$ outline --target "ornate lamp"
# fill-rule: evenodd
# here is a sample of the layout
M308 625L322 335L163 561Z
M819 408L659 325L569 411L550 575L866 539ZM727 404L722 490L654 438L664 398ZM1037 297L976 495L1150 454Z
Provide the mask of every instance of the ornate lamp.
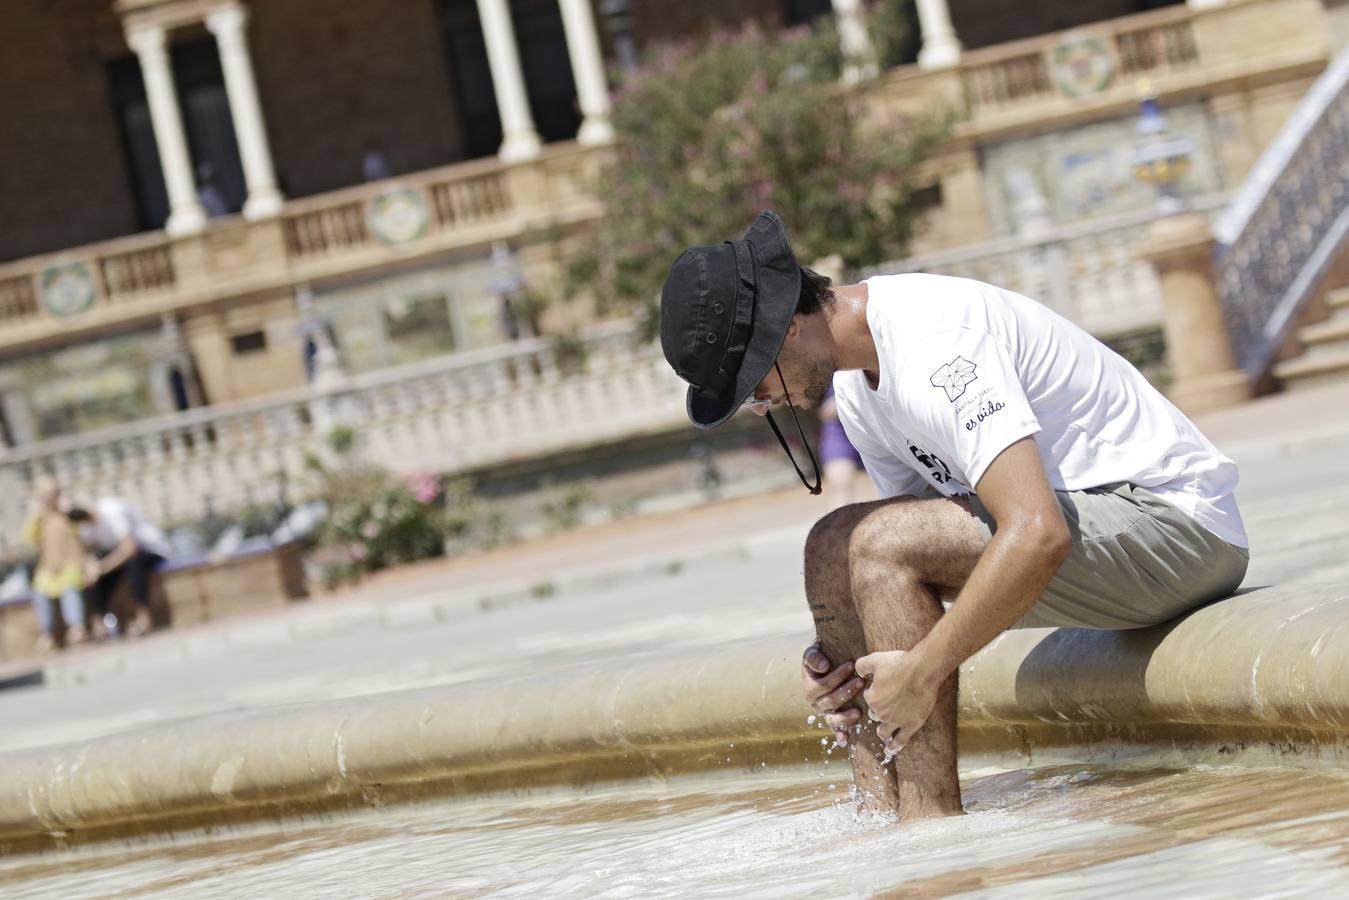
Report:
M1141 182L1155 187L1157 194L1155 209L1159 216L1171 216L1184 211L1187 207L1179 192L1179 184L1190 171L1194 145L1185 135L1172 133L1158 107L1156 96L1149 94L1142 101L1142 114L1136 130L1142 139L1134 148L1133 174Z
M1157 107L1156 98L1149 93L1142 102L1142 116L1137 128L1142 140L1135 147L1134 176L1157 189L1156 217L1148 227L1147 237L1137 252L1155 268L1161 295L1162 323L1173 380L1167 395L1180 409L1190 414L1237 404L1250 398L1253 388L1245 373L1236 367L1214 278L1213 265L1215 241L1205 216L1187 209L1179 193L1179 184L1189 171L1194 148L1186 137L1171 133Z
M296 332L300 339L306 358L305 364L310 383L316 387L325 387L342 381L345 375L340 358L330 336L328 322L317 309L312 290L308 285L302 285L296 291L297 315Z
M507 243L502 241L493 242L489 264L490 268L489 289L498 301L502 327L510 340L518 340L522 335L521 324L517 316L513 303L525 285L525 277L515 254Z

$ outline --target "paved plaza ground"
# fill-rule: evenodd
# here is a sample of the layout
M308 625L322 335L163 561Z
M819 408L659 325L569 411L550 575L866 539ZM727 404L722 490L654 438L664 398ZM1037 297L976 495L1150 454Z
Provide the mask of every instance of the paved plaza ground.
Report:
M619 521L519 545L390 572L352 590L253 618L172 631L135 642L80 649L50 658L45 685L0 691L0 749L64 742L119 731L145 722L432 685L460 685L468 692L504 675L682 647L705 647L754 636L801 635L803 646L812 631L802 596L800 552L808 527L827 507L797 487L671 513ZM1246 587L1274 583L1349 582L1349 384L1276 397L1200 419L1205 431L1242 466L1240 499L1254 548Z

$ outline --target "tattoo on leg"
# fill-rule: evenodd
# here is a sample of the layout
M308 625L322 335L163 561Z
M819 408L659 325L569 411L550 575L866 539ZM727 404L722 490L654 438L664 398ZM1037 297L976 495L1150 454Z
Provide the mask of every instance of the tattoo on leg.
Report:
M835 616L824 612L829 609L828 604L822 603L808 603L809 607L813 614L814 620L817 625L835 621Z

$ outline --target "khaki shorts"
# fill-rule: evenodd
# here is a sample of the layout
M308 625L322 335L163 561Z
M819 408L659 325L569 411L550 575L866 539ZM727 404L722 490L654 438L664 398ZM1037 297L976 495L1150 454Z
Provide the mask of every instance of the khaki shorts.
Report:
M1244 577L1250 556L1247 550L1230 544L1200 526L1182 512L1145 489L1128 483L1081 491L1055 492L1072 535L1073 550L1033 608L1014 627L1077 627L1101 629L1125 629L1143 627L1169 620L1234 592ZM970 505L990 536L997 529L991 515L973 494Z

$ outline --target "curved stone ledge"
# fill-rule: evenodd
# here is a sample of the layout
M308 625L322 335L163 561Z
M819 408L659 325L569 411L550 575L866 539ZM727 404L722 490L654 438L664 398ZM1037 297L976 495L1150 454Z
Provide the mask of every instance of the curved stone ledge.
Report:
M1106 633L1072 629L1040 629L1006 633L966 663L961 694L962 715L968 720L1011 723L1166 723L1238 726L1338 732L1349 727L1349 587L1334 585L1294 585L1253 590L1214 604L1174 623L1138 631Z
M607 779L819 759L821 732L805 726L808 710L799 698L798 664L805 637L791 637L612 660L489 684L472 683L162 723L86 742L0 753L0 849L168 829L450 793ZM962 750L1006 752L1025 760L1050 747L1103 748L1107 756L1127 747L1261 743L1324 759L1341 760L1349 724L1349 591L1339 586L1291 586L1253 591L1197 612L1179 623L1129 633L1037 630L1006 634L967 663L961 687Z

